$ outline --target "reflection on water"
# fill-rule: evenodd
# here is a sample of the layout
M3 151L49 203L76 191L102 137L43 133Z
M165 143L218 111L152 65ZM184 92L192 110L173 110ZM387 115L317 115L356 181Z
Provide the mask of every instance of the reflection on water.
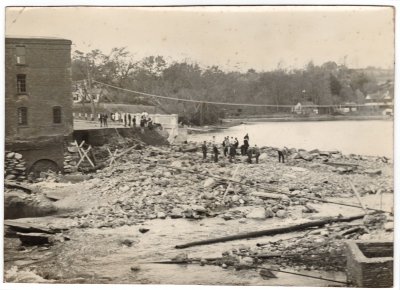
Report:
M222 131L210 133L189 135L189 141L195 141L212 140L212 136L216 136L217 142L222 143L223 137L228 136L237 137L241 143L245 134L248 133L250 137L250 145L267 146L271 146L275 147L286 146L290 148L302 148L308 150L316 149L325 150L339 150L346 154L359 154L364 155L393 157L393 121L320 121L316 122L268 122L244 124L227 129Z

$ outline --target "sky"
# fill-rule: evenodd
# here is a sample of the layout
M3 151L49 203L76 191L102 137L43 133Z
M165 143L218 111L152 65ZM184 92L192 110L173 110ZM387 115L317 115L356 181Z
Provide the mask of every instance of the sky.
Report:
M138 59L152 55L162 55L170 61L190 60L204 66L216 65L227 71L237 70L246 71L251 68L260 71L268 71L280 66L286 68L303 68L310 60L319 65L330 60L354 68L363 68L369 66L385 68L393 68L394 60L394 11L388 7L333 6L323 7L288 6L246 7L69 7L56 7L6 8L6 35L31 36L49 36L60 37L72 40L73 44L72 50L87 52L93 49L99 49L105 53L109 53L113 47L126 47Z

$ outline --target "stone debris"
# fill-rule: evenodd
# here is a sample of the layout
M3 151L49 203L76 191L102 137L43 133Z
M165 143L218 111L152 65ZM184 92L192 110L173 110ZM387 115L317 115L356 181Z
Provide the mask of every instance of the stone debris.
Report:
M9 151L5 151L4 175L4 177L5 181L9 180L18 181L22 182L27 180L26 171L26 163L23 159L23 158L22 154L14 152Z

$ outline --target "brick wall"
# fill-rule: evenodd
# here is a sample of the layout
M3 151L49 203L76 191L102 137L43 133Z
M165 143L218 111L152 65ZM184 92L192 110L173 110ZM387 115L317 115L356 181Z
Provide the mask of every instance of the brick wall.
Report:
M40 136L62 135L66 136L72 134L73 129L72 108L71 83L71 41L58 39L6 38L5 55L5 118L5 131L6 139L10 140L17 139L31 139ZM18 126L18 118L17 111L18 107L28 107L28 124L24 125ZM17 74L26 74L26 94L17 94ZM25 54L26 58L25 65L19 65L16 61L16 49L17 45L21 45L25 47ZM53 106L60 106L62 109L62 119L61 124L53 124Z

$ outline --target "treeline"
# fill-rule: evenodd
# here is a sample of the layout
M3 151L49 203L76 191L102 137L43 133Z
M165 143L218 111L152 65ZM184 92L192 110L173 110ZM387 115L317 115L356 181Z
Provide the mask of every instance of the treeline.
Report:
M380 90L375 76L366 74L361 70L355 70L342 65L338 65L334 62L327 62L319 66L309 63L302 69L290 70L280 67L272 71L260 72L250 69L245 73L239 72L224 72L216 66L202 68L199 64L187 61L169 63L161 56L149 56L137 61L125 48L114 48L110 54L105 54L99 50L94 50L86 54L79 51L74 52L72 60L72 77L74 82L86 79L89 72L93 79L101 82L128 89L153 94L186 99L216 101L231 103L247 103L273 105L273 112L282 112L280 105L294 105L299 102L320 105L331 105L342 104L347 102L364 103L366 95L375 93ZM107 88L107 93L102 94L102 101L107 102L151 105L156 105L168 113L177 113L194 123L212 123L225 114L235 111L240 112L246 109L246 113L255 113L256 109L227 106L204 105L184 102L170 101L137 95L110 88Z

